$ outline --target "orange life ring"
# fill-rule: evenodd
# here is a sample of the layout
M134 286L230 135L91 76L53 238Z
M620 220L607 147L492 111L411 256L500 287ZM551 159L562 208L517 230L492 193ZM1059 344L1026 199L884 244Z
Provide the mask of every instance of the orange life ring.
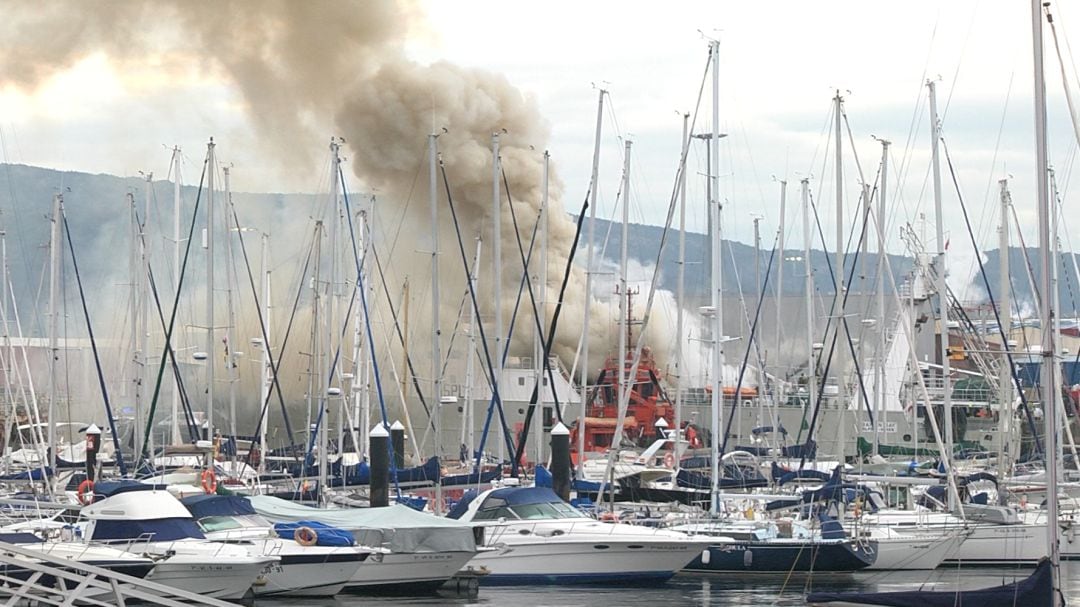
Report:
M675 465L675 455L671 452L667 452L664 457L664 465L669 469L674 469Z
M600 521L611 522L619 522L619 514L609 511L605 511L600 514L599 519Z
M207 469L202 472L200 477L202 488L206 494L212 494L216 493L218 485L216 475L212 469Z
M93 492L94 482L89 479L84 479L79 485L77 491L77 496L79 503L85 506L93 502Z
M303 546L314 546L318 541L318 535L316 531L310 527L306 526L301 526L294 531L294 540L299 544Z

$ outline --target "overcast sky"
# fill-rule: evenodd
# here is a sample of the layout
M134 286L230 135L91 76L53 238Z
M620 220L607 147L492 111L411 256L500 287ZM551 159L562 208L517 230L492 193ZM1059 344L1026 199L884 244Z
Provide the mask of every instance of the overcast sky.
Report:
M610 90L604 126L601 215L612 215L622 159L622 137L633 139L632 219L648 223L663 223L678 161L683 112L693 112L707 57L707 36L721 39L721 130L729 135L720 147L726 236L749 242L753 215L760 214L767 247L778 225L779 178L789 181L789 246L801 246L801 216L798 210L798 180L809 176L829 243L833 241L835 188L829 123L832 97L841 89L856 148L854 155L845 134L845 202L850 209L860 190L859 165L867 181L875 181L881 149L872 136L892 140L888 228L893 249L899 252L898 225L928 213L927 233L933 235L933 204L929 182L929 134L925 79L937 79L944 134L980 246L996 247L997 179L1011 175L1013 198L1030 242L1034 242L1031 23L1028 3L987 1L715 2L574 2L514 3L491 1L422 2L427 17L410 35L407 52L421 63L439 60L500 72L537 102L552 131L549 150L566 185L566 208L577 208L588 186L598 85ZM183 145L194 158L211 134L219 143L219 155L234 164L234 188L249 191L312 191L325 181L306 154L298 155L295 170L283 171L263 156L238 96L228 81L193 70L187 78L157 76L153 64L116 67L103 55L92 55L31 93L8 87L0 90L0 121L4 160L66 169L132 175L144 169L164 176L170 156L165 146ZM1076 147L1051 38L1047 29L1047 65L1051 129L1051 159L1058 171L1066 209L1071 208L1069 187ZM950 249L963 259L967 237L947 165L943 168ZM691 229L704 230L704 151L696 148L690 158ZM1080 30L1066 4L1052 6L1065 41ZM709 100L706 96L697 130L709 129Z

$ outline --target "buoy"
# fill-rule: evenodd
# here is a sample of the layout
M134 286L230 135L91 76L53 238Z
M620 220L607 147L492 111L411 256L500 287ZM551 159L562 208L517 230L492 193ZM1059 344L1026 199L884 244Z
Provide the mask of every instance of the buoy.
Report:
M212 494L216 493L217 487L217 481L215 473L212 469L206 469L201 474L201 486L206 494Z
M78 487L77 492L78 501L83 505L89 505L93 500L93 493L94 481L87 479L82 481Z
M294 538L297 543L303 546L312 546L316 544L318 540L318 533L313 529L306 526L298 527L294 534Z

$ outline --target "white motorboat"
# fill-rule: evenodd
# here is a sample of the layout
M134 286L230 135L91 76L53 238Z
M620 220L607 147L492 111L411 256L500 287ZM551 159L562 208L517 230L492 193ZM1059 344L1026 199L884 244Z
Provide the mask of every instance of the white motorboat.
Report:
M252 556L279 556L280 562L269 567L253 587L255 596L333 596L344 588L371 553L370 549L339 545L319 545L326 539L325 534L314 533L312 540L315 545L304 545L294 540L276 536L271 523L254 511L246 497L239 496L204 495L181 500L194 517L208 540L226 543L245 548Z
M220 599L240 599L250 595L252 586L266 570L280 562L277 556L253 556L243 547L208 541L184 506L164 488L131 481L100 482L95 488L95 501L81 510L85 520L82 524L83 537L89 542L109 545L130 552L152 556L159 561L146 579L184 590Z
M352 532L359 545L376 549L347 584L346 591L363 593L392 594L396 593L415 594L435 590L469 564L477 554L477 545L472 526L453 520L419 512L403 505L394 505L382 508L322 509L309 507L268 496L251 496L249 501L258 513L273 522L296 522L312 520Z
M489 574L481 578L481 584L550 584L611 583L645 585L665 582L702 553L715 540L711 538L694 538L678 532L595 520L560 499L551 489L507 487L488 490L472 497L465 497L447 516L484 527L486 546L495 550L479 553L471 564L489 569Z

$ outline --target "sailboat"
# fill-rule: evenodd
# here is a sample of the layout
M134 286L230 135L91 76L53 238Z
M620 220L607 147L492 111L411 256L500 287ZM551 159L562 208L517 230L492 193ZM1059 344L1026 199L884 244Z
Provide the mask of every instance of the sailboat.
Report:
M1046 524L1048 556L1040 561L1034 572L1022 580L994 587L974 590L932 591L919 590L881 593L811 593L805 598L810 605L874 605L904 607L911 606L928 607L975 604L985 607L1024 605L1030 607L1056 607L1065 603L1060 591L1058 572L1060 559L1058 525ZM1041 20L1043 8L1041 0L1031 0L1035 81L1035 115L1040 253L1042 277L1040 308L1040 327L1049 327L1055 313L1050 268L1050 222L1049 181L1046 130L1046 97L1042 55L1043 49ZM1041 392L1046 423L1046 435L1044 445L1047 495L1046 510L1047 521L1058 521L1058 458L1057 433L1058 365L1055 354L1057 337L1054 331L1042 330L1042 365Z

